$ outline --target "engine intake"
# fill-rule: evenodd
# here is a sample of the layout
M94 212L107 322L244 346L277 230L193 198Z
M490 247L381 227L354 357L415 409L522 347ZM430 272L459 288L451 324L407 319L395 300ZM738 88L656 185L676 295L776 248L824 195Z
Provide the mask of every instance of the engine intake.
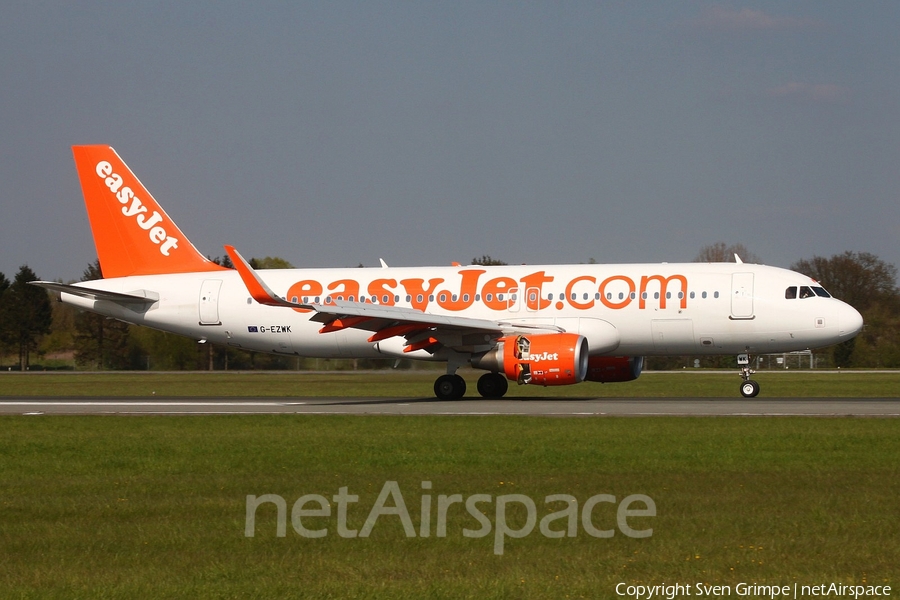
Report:
M472 361L473 366L504 373L509 380L515 381L521 385L528 384L548 386L555 385L565 385L583 382L588 372L588 342L584 336L572 333L518 335L501 338L496 347L482 356Z

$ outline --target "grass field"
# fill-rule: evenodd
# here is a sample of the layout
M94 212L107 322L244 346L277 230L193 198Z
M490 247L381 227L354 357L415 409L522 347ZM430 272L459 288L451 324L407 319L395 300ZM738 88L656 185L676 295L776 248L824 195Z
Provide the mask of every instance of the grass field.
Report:
M900 419L817 418L631 418L553 419L526 417L434 417L261 415L152 417L76 416L0 416L0 598L617 598L615 584L705 583L735 586L739 583L897 585L900 557ZM243 395L266 396L341 395L428 397L433 375L393 372L340 374L252 373L135 374L0 374L0 395ZM563 393L576 396L735 396L738 378L732 373L647 373L631 384L511 389L513 395ZM765 395L897 396L897 373L760 373ZM536 503L536 522L566 505L544 501L548 495L565 494L577 501L575 537L550 538L536 525L524 538L503 537L503 554L496 554L499 497L518 493ZM414 536L408 536L398 515L382 514L367 537L344 538L337 530L337 495L342 487L359 501L347 505L347 527L361 530L384 485L395 480L410 515ZM656 516L632 516L626 522L635 529L654 529L647 539L628 538L617 523L617 503L632 494L645 494L655 503ZM292 525L291 506L304 494L320 495L331 503L331 517L302 516L303 527L328 530L323 538L302 537ZM461 502L446 507L446 536L437 536L439 497L457 495L463 500L482 493L491 499L478 505L493 529L483 538L462 535L482 526ZM245 537L247 496L278 495L286 502L286 533L278 537L276 505L264 503L255 513L255 536ZM614 495L616 501L596 504L589 523L615 533L610 539L588 536L579 510L596 494ZM525 506L512 502L505 519L512 530L527 526ZM428 537L421 536L423 496L430 498ZM549 529L565 532L569 521L555 519Z
M101 373L0 373L0 396L232 396L310 397L333 396L403 397L432 397L432 387L437 372L373 371L327 373L257 372ZM588 383L561 387L510 386L509 397L738 397L739 376L736 371L706 372L685 371L681 372L647 372L634 382L610 384ZM762 386L761 397L900 397L900 371L864 372L763 371L753 376ZM468 382L468 397L478 397L475 384L481 371L459 370Z
M0 596L14 598L247 598L614 598L617 582L738 584L896 583L900 561L900 419L714 419L710 418L554 419L511 417L364 417L283 415L195 417L0 417L0 548ZM344 486L360 500L348 508L348 526L359 530L386 481L397 481L418 534L421 495L474 495L524 494L536 502L539 520L561 506L544 504L547 494L570 494L581 503L594 494L647 494L656 504L657 516L631 518L634 529L653 528L652 537L634 540L618 532L610 539L589 537L579 523L576 538L550 539L535 531L522 539L506 539L503 555L494 554L494 537L464 538L462 528L478 529L478 522L457 503L448 510L447 537L437 537L433 515L429 537L407 537L398 516L382 515L368 538L343 538L335 532L336 519L305 517L304 527L329 529L324 538L298 536L288 520L286 537L277 537L275 505L259 507L254 538L245 537L246 495L278 494L290 506L305 493L331 498ZM598 504L592 515L597 528L616 527L615 504ZM524 527L524 511L507 516L512 528ZM494 522L493 503L481 505Z

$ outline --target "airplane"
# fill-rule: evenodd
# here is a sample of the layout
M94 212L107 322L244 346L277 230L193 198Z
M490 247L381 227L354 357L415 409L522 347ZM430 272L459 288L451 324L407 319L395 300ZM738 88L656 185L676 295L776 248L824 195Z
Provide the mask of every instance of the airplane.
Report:
M31 282L59 293L63 302L116 319L235 348L285 355L327 358L400 358L446 362L446 372L436 379L433 392L440 400L456 400L466 394L466 382L456 371L466 365L487 371L477 381L477 392L484 398L503 398L511 380L521 385L557 386L584 382L626 382L640 376L646 356L681 355L738 355L741 395L751 399L761 390L752 377L750 355L814 349L846 341L860 332L864 320L853 307L835 298L810 277L781 268L742 263L692 263L402 267L342 268L255 270L233 246L224 246L235 268L221 267L199 252L110 145L73 146L73 152L103 278L69 285L44 281Z

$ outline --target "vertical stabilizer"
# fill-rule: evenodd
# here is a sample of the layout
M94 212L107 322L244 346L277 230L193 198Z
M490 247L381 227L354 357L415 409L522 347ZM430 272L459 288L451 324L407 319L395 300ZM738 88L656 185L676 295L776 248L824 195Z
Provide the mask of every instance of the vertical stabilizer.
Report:
M105 145L73 146L73 152L97 252L104 277L208 271L224 269L201 255L112 148Z

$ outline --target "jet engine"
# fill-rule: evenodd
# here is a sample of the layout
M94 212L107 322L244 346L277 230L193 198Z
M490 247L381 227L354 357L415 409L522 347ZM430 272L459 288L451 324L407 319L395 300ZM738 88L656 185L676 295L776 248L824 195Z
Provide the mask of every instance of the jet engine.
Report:
M476 367L504 373L509 380L522 384L530 384L546 386L575 384L584 380L588 371L588 342L584 336L572 333L557 333L553 334L515 335L502 338L498 341L497 346L485 354L472 360L472 364Z
M643 357L623 357L593 356L589 358L586 380L597 382L625 382L637 379L643 368Z

